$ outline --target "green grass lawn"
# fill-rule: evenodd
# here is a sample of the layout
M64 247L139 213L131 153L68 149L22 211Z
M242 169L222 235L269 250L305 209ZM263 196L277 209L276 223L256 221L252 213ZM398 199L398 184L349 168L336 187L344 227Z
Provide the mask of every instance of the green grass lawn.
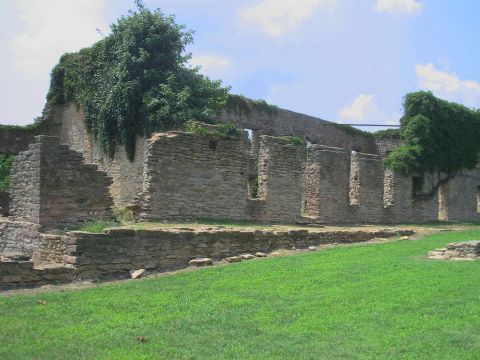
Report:
M480 355L480 262L453 262L425 260L426 253L449 242L480 238L480 229L455 233L443 233L415 241L399 241L380 244L337 247L325 251L299 254L295 256L258 260L149 279L101 285L95 288L0 297L0 359L303 359L478 359ZM137 343L136 336L146 336L147 342ZM38 299L46 301L45 305L37 304Z

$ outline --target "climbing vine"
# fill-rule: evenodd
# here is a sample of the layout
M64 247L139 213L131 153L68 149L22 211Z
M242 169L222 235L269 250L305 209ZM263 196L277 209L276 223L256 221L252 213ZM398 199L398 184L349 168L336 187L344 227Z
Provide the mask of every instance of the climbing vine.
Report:
M62 55L59 64L52 70L50 88L47 99L50 104L63 104L67 102L74 102L84 110L86 127L112 158L118 142L122 144L130 160L134 158L135 142L136 136L147 136L153 132L182 127L190 119L208 121L225 105L229 88L222 87L221 81L213 81L199 74L197 68L190 67L187 62L191 56L185 53L185 47L193 41L192 32L185 30L185 26L176 24L173 17L164 16L160 10L151 11L145 7L141 1L137 0L137 9L111 26L111 34L93 45L78 52Z
M473 110L461 105L436 98L431 92L421 92L407 94L404 101L404 115L401 121L401 126L400 130L404 145L398 147L391 152L385 162L387 167L407 174L428 172L443 173L449 178L458 171L462 169L472 169L478 164L480 148L480 112Z
M12 165L14 160L14 156L4 154L0 154L0 191L4 191L8 192L10 188L10 174Z

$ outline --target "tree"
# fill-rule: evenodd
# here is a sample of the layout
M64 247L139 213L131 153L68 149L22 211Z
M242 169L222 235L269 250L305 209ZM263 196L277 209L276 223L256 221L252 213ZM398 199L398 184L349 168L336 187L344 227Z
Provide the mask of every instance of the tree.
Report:
M62 56L58 65L52 70L50 89L47 97L48 103L58 105L73 101L84 110L86 127L109 155L113 157L117 143L122 143L130 160L134 158L136 135L147 136L155 131L162 131L180 127L189 120L194 120L210 122L215 114L226 104L229 88L222 87L221 81L213 81L198 73L198 68L188 67L189 54L185 53L185 47L193 41L193 32L185 30L185 26L176 24L173 17L163 15L160 10L151 11L145 7L141 1L137 1L137 10L119 19L117 23L111 26L111 34L105 37L91 47L83 49L77 53L66 54Z

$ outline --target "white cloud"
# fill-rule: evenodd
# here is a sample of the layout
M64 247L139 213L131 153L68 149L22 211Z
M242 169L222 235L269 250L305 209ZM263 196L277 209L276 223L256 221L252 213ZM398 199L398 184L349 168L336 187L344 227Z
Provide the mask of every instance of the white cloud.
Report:
M424 5L416 0L377 0L377 1L374 7L377 11L381 12L385 12L397 14L414 14L420 12Z
M400 116L397 114L388 114L380 109L377 104L375 96L371 94L360 94L350 104L345 106L338 111L340 123L363 124L384 124L389 125L398 124Z
M41 77L45 76L58 60L63 53L77 51L81 48L88 46L102 38L95 29L100 28L105 31L109 28L103 16L103 10L108 0L17 0L20 11L20 16L23 23L23 30L8 44L14 55L14 65L24 75L37 77L41 73Z
M480 83L472 80L462 80L454 73L450 73L439 70L435 68L434 64L430 63L425 65L420 64L416 65L416 72L420 88L430 90L436 94L436 95L448 100L461 102L468 106L476 107L480 107Z
M232 63L230 59L226 57L223 57L211 54L204 54L202 55L194 56L190 59L189 63L193 66L200 66L202 72L209 76L213 77L222 75L227 70L230 68Z
M331 10L335 4L335 0L262 0L260 3L245 9L240 13L242 19L260 24L267 33L273 36L279 36L297 27L301 21L311 16L317 8L322 7L326 9Z

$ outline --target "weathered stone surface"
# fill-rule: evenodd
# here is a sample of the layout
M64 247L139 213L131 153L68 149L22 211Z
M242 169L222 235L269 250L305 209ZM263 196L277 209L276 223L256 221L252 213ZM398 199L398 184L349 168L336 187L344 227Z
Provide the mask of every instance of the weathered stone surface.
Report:
M309 246L308 249L310 251L316 251L317 249L317 247L315 246Z
M250 260L255 258L255 256L251 254L243 254L240 256L242 260Z
M241 262L243 260L242 257L236 256L232 256L234 257L229 257L225 259L227 262L232 263Z
M12 184L11 201L11 213L13 220L33 223L39 225L42 230L69 226L101 218L108 218L112 216L111 209L113 203L108 190L111 180L94 165L84 165L82 155L59 143L59 139L55 137L43 136L37 136L35 143L30 145L28 150L19 154L13 163L11 178Z
M474 260L480 258L480 240L475 240L471 241L447 244L446 248L439 249L432 251L428 252L428 258L438 260Z
M208 266L213 265L213 260L209 258L198 258L189 261L189 265L194 266L200 267L204 266Z
M18 254L13 256L14 260L13 260L11 255L2 254L0 257L0 289L7 289L38 286L51 283L58 283L71 282L73 279L73 267L68 265L54 264L39 266L35 267L32 261L16 260L22 257Z
M139 270L132 271L131 274L130 273L132 279L137 279L143 277L145 275L146 271L145 269L137 269Z
M158 133L147 142L143 191L141 198L142 211L140 216L144 220L151 220L172 219L179 220L204 218L233 219L245 219L245 208L247 201L247 176L249 156L249 144L245 136L229 139L224 139L180 132Z
M0 218L0 252L20 252L32 256L34 251L38 248L40 241L39 225L34 223L18 221L11 221L10 218Z
M266 256L268 255L262 252L257 252L256 251L255 256L260 258L264 257L268 257Z
M276 138L265 135L261 137L258 162L258 198L264 201L255 203L259 208L253 208L249 209L249 216L257 220L267 222L289 222L294 223L301 215L303 185L303 171L305 163L306 148L292 144L290 140L280 138Z

